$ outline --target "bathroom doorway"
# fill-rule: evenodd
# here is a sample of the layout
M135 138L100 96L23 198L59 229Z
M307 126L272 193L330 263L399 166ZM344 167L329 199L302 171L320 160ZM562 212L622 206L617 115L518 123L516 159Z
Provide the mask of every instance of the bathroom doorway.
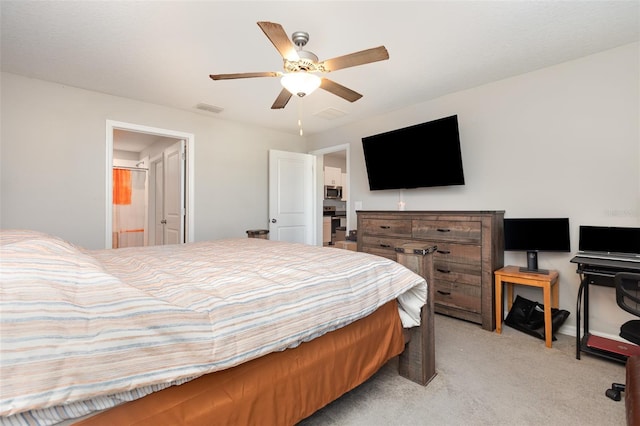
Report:
M193 135L167 130L125 123L107 122L108 163L107 168L107 224L106 246L110 248L184 243L193 240L192 208L193 204L192 176L193 168Z

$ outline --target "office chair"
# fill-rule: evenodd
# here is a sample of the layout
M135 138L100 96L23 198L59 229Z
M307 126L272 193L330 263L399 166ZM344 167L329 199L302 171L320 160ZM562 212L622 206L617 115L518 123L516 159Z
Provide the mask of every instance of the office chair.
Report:
M640 317L640 273L620 272L615 275L614 282L616 289L616 301L619 307L628 312L636 316ZM626 322L621 326L619 335L625 339L637 345L640 345L640 320L631 320ZM625 391L625 384L613 383L611 388L606 391L606 396L616 401L620 401L621 397L621 392Z

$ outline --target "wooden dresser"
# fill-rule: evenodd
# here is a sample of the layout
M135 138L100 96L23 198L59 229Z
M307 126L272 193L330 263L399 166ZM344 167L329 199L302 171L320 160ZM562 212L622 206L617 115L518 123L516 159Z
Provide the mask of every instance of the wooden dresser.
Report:
M358 251L379 255L396 260L395 248L407 243L424 243L428 245L436 245L438 249L434 255L434 282L429 284L435 286L435 312L481 324L484 329L491 331L495 329L495 316L493 271L503 267L504 259L503 220L505 211L357 211Z

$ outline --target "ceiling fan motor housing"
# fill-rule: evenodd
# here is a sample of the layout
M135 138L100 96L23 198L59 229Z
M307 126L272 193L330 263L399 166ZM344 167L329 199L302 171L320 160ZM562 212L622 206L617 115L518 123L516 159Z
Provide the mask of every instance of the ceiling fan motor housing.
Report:
M300 59L294 61L284 60L285 64L285 69L289 72L305 71L310 72L317 72L321 71L318 67L318 58L314 53L303 50L296 51Z

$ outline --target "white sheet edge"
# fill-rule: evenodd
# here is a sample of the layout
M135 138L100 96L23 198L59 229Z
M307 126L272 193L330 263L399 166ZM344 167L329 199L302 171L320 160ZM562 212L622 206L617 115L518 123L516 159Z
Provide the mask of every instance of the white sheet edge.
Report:
M397 299L399 303L399 314L404 328L410 328L420 325L421 313L421 308L425 305L427 297L427 284L425 280L420 283L399 296Z

